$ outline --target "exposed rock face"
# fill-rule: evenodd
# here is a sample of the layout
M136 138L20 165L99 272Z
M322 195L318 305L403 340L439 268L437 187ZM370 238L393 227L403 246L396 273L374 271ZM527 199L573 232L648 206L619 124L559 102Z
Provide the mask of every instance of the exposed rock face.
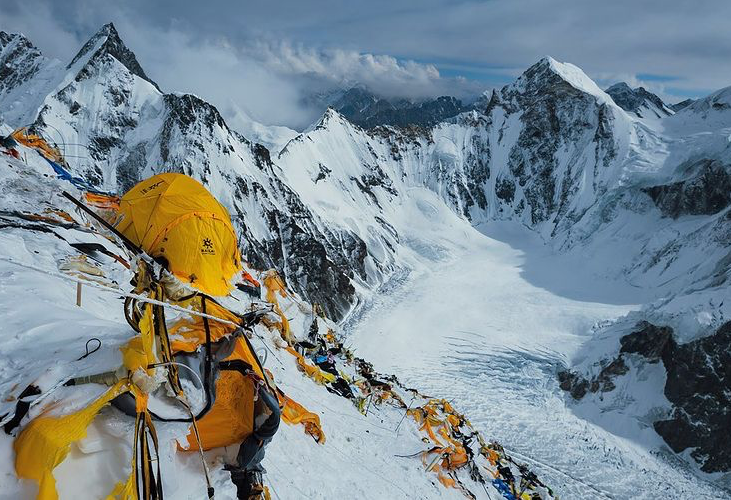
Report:
M682 101L675 104L669 106L673 111L677 112L689 106L695 102L695 100L693 99L687 99Z
M668 327L658 327L647 322L643 322L637 325L638 331L632 333L625 336L620 339L621 348L619 353L634 353L639 354L646 358L650 363L656 363L665 359L670 359L673 351L676 347L675 341L672 336L673 330Z
M678 344L673 337L673 330L666 326L657 326L647 322L637 324L636 330L620 339L621 347L619 355L604 367L599 375L590 381L577 373L565 370L558 373L561 388L570 393L574 399L580 400L589 392L608 392L615 388L611 378L629 372L623 357L629 354L639 355L651 363L663 362L668 378L663 393L674 406L668 418L654 422L654 429L677 454L692 447L691 454L705 472L731 471L731 421L731 322L726 323L713 334L684 344Z
M511 149L508 160L509 172L515 181L514 189L510 187L508 177L499 180L500 197L506 201L513 199L516 191L522 192L525 202L513 206L515 211L529 210L529 222L533 225L552 219L557 222L566 217L569 224L582 213L572 213L572 205L586 170L572 167L593 161L592 175L599 177L601 169L606 168L616 155L616 147L612 129L613 113L600 98L568 80L554 61L545 58L527 70L515 84L505 87L491 99L487 112L491 114L501 107L505 114L519 115L522 126L517 140ZM582 157L588 148L593 153L591 158ZM558 153L563 150L564 162Z
M40 69L45 60L40 51L24 36L20 34L9 34L0 30L0 95L8 92L35 76Z
M417 126L422 127L430 127L446 119L451 118L466 110L459 99L449 96L442 96L437 98L420 101L414 101L403 99L387 99L378 96L361 87L353 87L337 99L327 103L353 123L365 128L371 128L384 125L399 127Z
M640 117L645 117L649 112L658 118L672 114L673 109L669 107L656 95L648 91L643 87L639 87L635 89L630 88L625 82L620 82L606 89L606 93L610 95L616 104L626 111L635 113Z
M675 405L669 419L655 422L654 427L676 453L693 447L691 454L701 465L705 472L731 471L731 375L731 321L718 329L715 334L676 347L663 358L668 376L665 392L666 397Z
M215 194L228 202L233 220L244 243L244 255L248 261L260 268L276 268L287 283L295 290L322 307L331 318L338 319L351 307L355 292L351 279L366 280L365 259L367 253L364 242L354 234L327 228L283 180L266 147L251 143L229 128L215 107L195 96L166 94L164 98L165 112L159 143L159 155L164 165L200 179L211 187ZM267 228L264 234L253 234L250 225L262 224ZM227 171L221 167L229 162L237 167Z
M692 178L683 181L644 189L665 216L676 218L682 215L711 215L719 212L731 204L731 165L725 165L717 160L701 160L687 166L687 170L694 173Z

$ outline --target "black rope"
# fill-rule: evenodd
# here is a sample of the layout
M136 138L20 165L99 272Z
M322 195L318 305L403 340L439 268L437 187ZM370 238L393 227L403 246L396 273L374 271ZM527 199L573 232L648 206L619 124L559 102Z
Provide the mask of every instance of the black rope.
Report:
M78 358L76 361L79 361L98 351L101 347L102 343L100 339L95 337L92 337L86 341L85 348L85 354ZM98 343L96 347L96 348L91 351L89 351L89 343L95 340Z

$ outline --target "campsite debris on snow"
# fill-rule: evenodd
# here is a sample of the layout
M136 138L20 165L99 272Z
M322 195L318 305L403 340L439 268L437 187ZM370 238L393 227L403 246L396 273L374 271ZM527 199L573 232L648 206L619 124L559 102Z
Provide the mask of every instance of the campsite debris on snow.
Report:
M181 403L186 412L163 420L182 422L186 430L178 441L179 452L199 452L240 442L250 435L253 423L239 417L250 414L257 385L266 385L276 396L284 422L299 425L327 452L326 432L318 414L308 410L275 385L271 372L263 367L250 340L257 333L244 320L252 311L264 310L265 303L256 299L262 288L269 307L259 318L278 338L271 344L278 351L292 356L301 372L331 393L351 401L365 418L372 418L389 407L402 415L395 430L411 425L421 436L422 447L407 455L394 454L393 461L416 460L445 487L460 491L466 498L547 499L557 497L525 465L513 460L498 443L487 443L451 402L423 395L415 389L404 387L396 377L378 374L371 365L344 346L335 324L328 320L320 307L299 301L274 270L261 272L243 267L225 207L205 199L205 188L180 174L163 174L139 184L128 198L88 190L83 181L68 174L63 157L41 137L24 131L14 134L17 149L33 150L45 159L55 176L81 190L86 202L108 217L118 214L118 230L134 244L150 252L137 256L91 219L83 219L58 206L47 207L40 213L21 209L0 211L0 227L47 234L68 244L71 252L53 270L26 263L28 269L70 279L126 297L124 311L129 325L137 334L120 346L124 376L78 377L74 381L108 382L109 388L86 404L75 403L65 410L63 398L42 405L45 396L69 381L22 381L29 389L18 394L16 407L3 420L17 435L14 443L16 474L39 482L38 498L57 498L54 470L65 460L73 443L79 444L96 415L111 401L130 393L134 426L130 473L127 479L109 487L111 498L162 497L161 452L154 421L162 419L150 408L151 395ZM216 401L190 401L173 360L176 354L205 349L208 358L212 345L229 340L234 344L223 363L242 362L249 371L230 370L218 379ZM253 299L238 308L217 302L208 295L225 295L231 291L231 277L241 276L241 288ZM144 200L144 195L161 186L193 203L183 213L178 202L160 207L160 199ZM287 316L292 308L310 314L307 328L293 328ZM201 252L187 252L189 235L200 233L202 227L214 236L198 242ZM201 260L200 255L215 255L218 260L214 266ZM120 277L132 278L133 288L127 292ZM165 278L161 263L168 265L175 280ZM93 353L88 346L79 361ZM208 465L204 458L202 471L208 475ZM143 216L134 218L135 204ZM208 412L201 411L200 404L211 406ZM213 489L207 477L209 497ZM148 234L150 224L157 229Z

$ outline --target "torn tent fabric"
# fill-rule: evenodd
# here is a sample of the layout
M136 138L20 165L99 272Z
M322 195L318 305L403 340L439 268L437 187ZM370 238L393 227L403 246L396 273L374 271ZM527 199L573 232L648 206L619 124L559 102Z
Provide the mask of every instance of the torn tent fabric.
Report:
M126 385L125 381L120 381L87 407L68 415L60 416L42 415L32 420L23 430L14 441L13 447L16 454L15 467L18 477L37 481L39 486L37 500L58 500L53 470L64 461L70 450L71 445L85 437L87 428L102 408L114 398L126 390Z
M282 419L288 424L292 425L301 424L305 426L305 432L313 437L319 444L324 444L326 438L321 426L319 416L309 411L300 404L288 397L281 391L277 391L277 395L280 403Z
M282 298L287 297L286 287L280 276L273 270L269 270L264 278L264 283L267 290L266 295L266 301L273 305L275 311L280 319L279 324L272 324L266 326L276 326L280 331L282 338L292 345L296 342L291 332L288 319L281 308L278 300L277 295L281 296Z
M29 132L27 128L23 127L16 130L12 133L12 137L18 144L38 150L48 161L60 164L66 163L61 153L57 147L49 145L45 139L39 135Z
M333 383L337 377L330 373L323 371L319 367L309 364L302 355L295 351L292 347L288 346L286 350L295 357L299 368L309 377L319 384L324 385L327 383Z

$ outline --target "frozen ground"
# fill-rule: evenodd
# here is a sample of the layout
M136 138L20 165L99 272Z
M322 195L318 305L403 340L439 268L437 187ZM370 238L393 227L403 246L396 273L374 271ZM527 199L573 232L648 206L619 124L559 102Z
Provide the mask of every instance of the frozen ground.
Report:
M563 499L602 498L604 493L613 498L726 498L723 494L663 453L661 440L649 429L634 420L626 425L639 426L632 440L614 434L595 423L581 419L569 405L556 380L556 369L574 359L581 345L591 340L593 325L620 317L652 298L649 292L601 277L601 266L583 263L569 257L551 255L533 234L511 225L492 224L463 237L451 252L438 251L429 265L415 271L371 300L358 317L345 324L349 339L358 354L374 362L377 369L397 374L406 384L453 399L455 405L471 417L473 423L486 437L497 439L508 448L544 465L536 467ZM428 247L432 243L421 241L419 247Z

